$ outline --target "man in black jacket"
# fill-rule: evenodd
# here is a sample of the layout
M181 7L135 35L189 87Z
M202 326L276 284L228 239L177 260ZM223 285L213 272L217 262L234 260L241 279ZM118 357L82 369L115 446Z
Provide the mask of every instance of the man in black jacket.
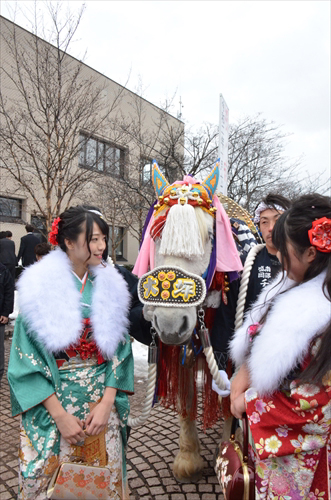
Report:
M35 248L38 243L40 243L40 239L34 232L34 227L28 223L25 228L28 234L21 238L20 247L17 259L18 263L22 257L22 264L24 268L36 262Z
M259 227L265 245L257 255L254 262L250 273L244 309L245 313L255 301L262 290L276 275L281 269L280 263L276 256L276 250L272 243L272 232L275 224L280 215L289 208L291 204L289 200L281 195L270 193L256 206L254 221ZM237 280L229 284L228 301L228 305L221 304L216 313L211 334L211 340L215 356L217 360L219 368L224 373L226 369L228 360L228 344L233 335L235 322L235 317L239 291L240 282ZM226 396L224 392L219 390L214 383L212 388L221 395ZM245 261L247 254L241 259Z
M137 287L138 283L138 278L129 271L123 266L115 265L116 269L121 273L127 284L131 297L131 301L129 315L130 327L129 334L133 337L138 341L148 346L152 340L151 332L150 334L151 323L145 320L142 310L143 310L143 305L140 301L138 297Z
M250 273L245 306L244 310L247 311L263 289L276 275L280 271L281 267L280 263L276 255L277 251L272 242L272 232L277 220L283 212L290 208L291 204L290 200L281 195L270 193L256 206L254 221L259 227L265 246L257 255Z
M13 311L14 299L14 280L11 274L7 268L0 262L0 382L3 375L4 369L4 340L5 326L8 322L9 313L10 315Z
M15 252L15 243L11 239L12 233L9 231L3 231L0 236L0 262L8 268L12 275L15 280L16 255Z

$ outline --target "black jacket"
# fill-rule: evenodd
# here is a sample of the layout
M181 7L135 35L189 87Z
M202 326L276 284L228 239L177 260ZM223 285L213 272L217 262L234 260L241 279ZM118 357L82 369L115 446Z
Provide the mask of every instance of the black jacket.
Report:
M28 233L28 234L22 237L21 240L19 252L17 259L18 262L22 257L22 264L24 268L36 262L35 250L35 246L41 242L40 238L36 234L32 233Z
M263 289L276 275L281 269L281 264L275 255L269 254L265 246L256 256L249 278L247 293L244 310L246 311L255 301Z
M16 266L16 262L15 245L14 241L11 240L7 238L2 238L4 239L0 239L0 262L6 266L12 265Z
M9 270L0 262L0 316L8 317L13 311L14 301L14 280Z
M151 343L152 339L150 332L151 323L145 320L142 313L143 305L140 301L138 297L137 287L138 283L138 278L125 268L122 266L115 265L116 269L120 272L127 283L131 298L130 313L129 311L130 329L129 334L134 338L143 344L148 345Z

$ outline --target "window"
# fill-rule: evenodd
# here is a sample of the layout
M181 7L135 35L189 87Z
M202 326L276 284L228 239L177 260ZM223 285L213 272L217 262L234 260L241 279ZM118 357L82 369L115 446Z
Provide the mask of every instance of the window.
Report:
M145 184L149 183L152 179L152 163L151 161L146 159L142 159L141 165L142 177L142 183Z
M141 161L141 168L142 182L143 184L147 184L152 181L152 160L146 158L142 158ZM165 168L161 165L159 164L160 171L165 175Z
M95 170L113 175L120 178L124 178L124 165L125 151L122 149L110 143L91 137L89 137L84 134L80 134L80 147L79 166L83 168L95 169Z
M4 197L0 197L0 220L4 221L8 221L22 219L22 205L23 201L20 199L8 198Z
M116 260L125 260L124 257L124 237L125 231L123 227L115 226L114 227L110 226L109 229L109 253L111 257L112 255L113 247L112 232L113 228L114 230L114 246L116 246L115 251L116 256Z
M40 234L41 242L47 242L47 235L46 220L45 218L41 216L34 215L32 216L31 217L31 223L34 227L35 228L35 232Z

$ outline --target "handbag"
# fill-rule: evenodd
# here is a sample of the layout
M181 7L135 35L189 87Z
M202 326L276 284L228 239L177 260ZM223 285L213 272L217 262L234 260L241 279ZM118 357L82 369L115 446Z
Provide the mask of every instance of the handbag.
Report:
M72 462L63 462L53 476L47 490L47 498L53 500L77 500L77 498L84 500L109 500L109 487L111 476L111 472L107 467L90 466L85 464Z
M225 441L220 443L218 456L216 460L215 471L219 482L223 490L225 500L255 500L255 470L253 462L248 456L248 422L246 412L242 417L243 431L243 447L239 442L235 440L235 432L237 419L233 418L231 429L231 433L229 441Z

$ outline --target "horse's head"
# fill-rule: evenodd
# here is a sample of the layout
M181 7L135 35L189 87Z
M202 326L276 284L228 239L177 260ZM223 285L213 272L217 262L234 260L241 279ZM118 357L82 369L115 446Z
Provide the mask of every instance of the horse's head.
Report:
M184 177L184 181L178 181L170 185L163 176L155 162L153 166L153 180L158 199L148 230L153 242L154 252L154 266L151 262L151 268L157 267L172 266L179 268L186 272L201 276L207 271L212 250L214 235L214 223L216 210L212 202L219 175L218 162L205 181L201 183L188 176ZM197 320L197 305L186 305L185 298L180 305L173 300L174 292L163 291L165 299L161 301L162 305L155 303L145 303L144 310L144 317L151 321L162 342L173 345L185 344L192 334ZM188 276L186 284L190 285Z

